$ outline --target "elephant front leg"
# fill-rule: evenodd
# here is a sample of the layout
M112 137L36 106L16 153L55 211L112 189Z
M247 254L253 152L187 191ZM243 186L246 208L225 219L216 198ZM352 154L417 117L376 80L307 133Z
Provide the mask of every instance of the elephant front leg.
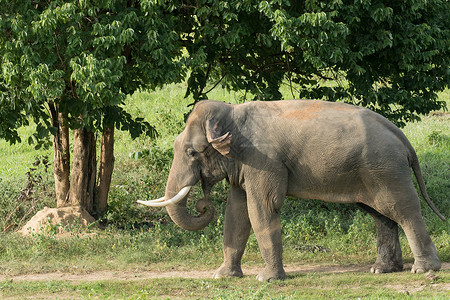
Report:
M283 266L282 257L283 252L282 245L282 239L280 219L280 210L285 196L285 192L282 186L269 186L269 183L264 185L255 185L253 189L247 191L249 216L253 230L255 233L262 256L265 262L265 269L257 275L257 280L262 281L281 280L286 278L286 274Z
M257 275L257 280L262 281L282 280L286 278L286 274L283 266L282 257L283 250L282 247L282 239L280 221L278 213L273 215L262 218L264 220L252 220L252 225L256 235L261 254L265 262L265 269Z
M247 207L247 201L245 192L239 188L232 186L230 192L226 207L224 227L223 247L224 261L220 268L214 273L213 278L230 277L242 277L243 273L241 267L241 261L250 232L251 228Z

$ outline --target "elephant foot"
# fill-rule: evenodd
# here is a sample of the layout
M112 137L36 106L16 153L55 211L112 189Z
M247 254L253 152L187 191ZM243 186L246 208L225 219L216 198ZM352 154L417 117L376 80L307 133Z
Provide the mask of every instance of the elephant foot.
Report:
M424 273L431 270L434 271L438 271L441 267L441 261L437 258L433 258L431 259L423 260L419 260L415 259L415 261L412 267L411 272L414 273Z
M399 272L403 270L403 264L394 264L396 263L388 264L384 264L376 263L371 267L370 272L375 274L386 273Z
M220 266L217 270L213 275L213 279L217 279L227 277L243 277L243 273L241 267L232 267L225 265Z
M261 282L269 282L275 280L282 280L286 279L286 274L284 270L285 269L277 270L269 269L266 267L262 272L257 275L257 280Z

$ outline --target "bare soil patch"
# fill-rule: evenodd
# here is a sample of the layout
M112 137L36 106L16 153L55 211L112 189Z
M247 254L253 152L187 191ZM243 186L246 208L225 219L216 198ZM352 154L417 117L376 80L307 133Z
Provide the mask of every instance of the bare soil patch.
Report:
M0 275L0 281L10 280L15 281L52 281L54 280L75 282L90 281L102 281L113 280L126 281L141 280L163 278L180 278L207 279L211 278L215 270L193 271L174 270L167 271L144 270L114 271L98 271L82 274L58 272L35 274L27 274L12 276ZM305 265L286 265L285 269L288 275L294 275L300 273L328 273L369 272L371 265L330 265L309 264ZM246 276L256 276L262 267L244 267L243 271ZM443 263L441 270L450 270L450 263ZM443 283L445 289L450 291L450 283ZM404 270L411 270L411 264L406 264ZM399 286L398 289L405 288Z

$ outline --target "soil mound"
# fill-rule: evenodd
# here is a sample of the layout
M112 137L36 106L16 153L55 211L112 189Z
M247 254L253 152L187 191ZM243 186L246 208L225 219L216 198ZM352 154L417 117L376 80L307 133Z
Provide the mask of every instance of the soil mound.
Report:
M96 220L88 212L80 207L70 207L52 208L46 207L38 212L18 232L23 235L29 235L39 233L45 233L54 230L58 233L64 233L65 231L64 227L69 226L81 226L85 227Z

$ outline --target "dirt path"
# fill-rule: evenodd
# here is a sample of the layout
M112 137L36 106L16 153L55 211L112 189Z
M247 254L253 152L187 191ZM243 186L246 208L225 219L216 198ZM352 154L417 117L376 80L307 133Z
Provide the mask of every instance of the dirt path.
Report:
M202 278L206 279L211 277L214 271L213 270L199 271L182 271L173 270L169 271L117 271L98 271L85 274L64 273L59 272L36 274L27 274L14 276L0 275L0 281L10 280L15 281L50 281L54 280L75 282L88 281L116 280L123 281L142 280L160 278ZM309 264L307 265L286 265L285 269L288 274L305 273L311 272L328 273L363 272L368 272L370 265L350 265L346 266L336 265L329 265ZM257 267L247 268L243 267L244 275L255 275L262 269ZM450 263L443 263L441 270L450 270ZM407 264L404 269L410 269L412 264Z

